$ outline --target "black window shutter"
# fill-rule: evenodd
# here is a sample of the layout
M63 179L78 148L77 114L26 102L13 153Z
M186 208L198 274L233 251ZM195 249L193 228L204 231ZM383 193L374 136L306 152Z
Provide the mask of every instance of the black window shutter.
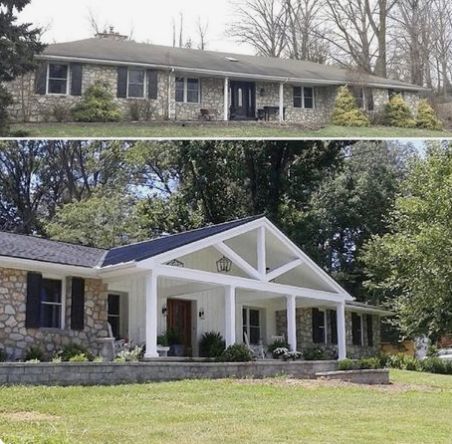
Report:
M127 98L127 88L128 68L126 67L118 67L118 78L117 93L117 97L120 98Z
M81 96L82 94L82 64L78 63L72 63L71 66L71 95L74 96Z
M148 70L147 72L148 84L148 98L154 100L158 98L158 72L154 70Z
M374 346L373 329L373 319L372 315L368 315L366 316L367 332L367 338L369 348Z
M324 333L325 335L324 322L324 313L316 308L312 309L312 323L313 343L325 343L325 338Z
M353 345L361 346L362 345L361 340L361 317L356 313L352 313L352 341Z
M337 332L337 312L333 310L329 310L329 316L331 332L331 340L332 344L336 344L338 343Z
M35 90L36 94L44 95L46 94L47 72L47 63L39 63L35 73Z
M42 285L42 275L38 273L29 272L27 275L27 291L26 314L26 328L33 329L40 328L40 320L41 304L40 297Z
M84 327L85 301L85 280L81 278L77 278L73 277L72 280L71 303L71 330L83 331Z

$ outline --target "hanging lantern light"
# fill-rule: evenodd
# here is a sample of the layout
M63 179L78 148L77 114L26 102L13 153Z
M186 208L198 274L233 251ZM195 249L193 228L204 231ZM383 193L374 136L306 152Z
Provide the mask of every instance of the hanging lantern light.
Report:
M182 268L184 267L184 263L176 259L173 260L167 263L168 266L172 266Z
M226 257L224 256L216 262L217 270L220 273L228 273L231 271L232 265L232 261Z

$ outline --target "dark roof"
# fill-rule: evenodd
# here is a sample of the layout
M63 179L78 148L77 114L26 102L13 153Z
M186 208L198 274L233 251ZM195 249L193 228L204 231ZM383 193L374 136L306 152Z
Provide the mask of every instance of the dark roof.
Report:
M136 262L144 260L189 244L229 230L236 227L264 217L260 215L237 220L221 224L206 227L159 238L152 240L113 249L108 252L103 261L102 267L104 267L136 261Z
M92 268L100 264L102 259L106 252L105 250L49 240L36 237L0 232L0 256L32 260L50 263L60 264Z
M370 75L354 73L346 69L304 61L219 52L154 45L129 41L121 41L108 38L92 38L84 40L49 45L40 58L48 57L97 62L151 65L156 67L192 70L201 73L206 70L206 74L222 76L226 75L239 77L245 75L250 78L258 78L264 76L274 80L320 84L336 84L355 83L399 89L420 91L424 88L412 84Z

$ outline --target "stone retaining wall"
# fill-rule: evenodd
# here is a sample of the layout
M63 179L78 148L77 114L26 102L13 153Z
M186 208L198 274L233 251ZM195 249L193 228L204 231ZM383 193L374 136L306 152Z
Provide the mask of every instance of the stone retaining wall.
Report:
M317 377L322 379L333 380L339 380L343 381L357 384L376 385L386 385L390 383L389 370L385 369L377 370L357 370L341 371L327 372L317 373Z
M116 363L63 363L59 364L47 363L38 364L16 363L0 364L0 385L59 385L63 386L80 385L108 385L196 379L254 378L259 379L286 375L294 378L307 379L315 378L316 373L333 371L337 369L337 361L316 361L286 362L274 360L245 363L188 362L171 362L157 361L153 362L120 364Z

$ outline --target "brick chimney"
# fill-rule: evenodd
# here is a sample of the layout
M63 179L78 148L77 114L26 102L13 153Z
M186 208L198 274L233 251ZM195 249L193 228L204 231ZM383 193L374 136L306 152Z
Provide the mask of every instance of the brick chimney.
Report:
M122 35L118 32L116 32L113 26L110 26L108 30L106 29L105 28L104 32L98 33L96 34L96 38L103 39L108 39L118 41L124 41L128 39L128 36L124 35Z

